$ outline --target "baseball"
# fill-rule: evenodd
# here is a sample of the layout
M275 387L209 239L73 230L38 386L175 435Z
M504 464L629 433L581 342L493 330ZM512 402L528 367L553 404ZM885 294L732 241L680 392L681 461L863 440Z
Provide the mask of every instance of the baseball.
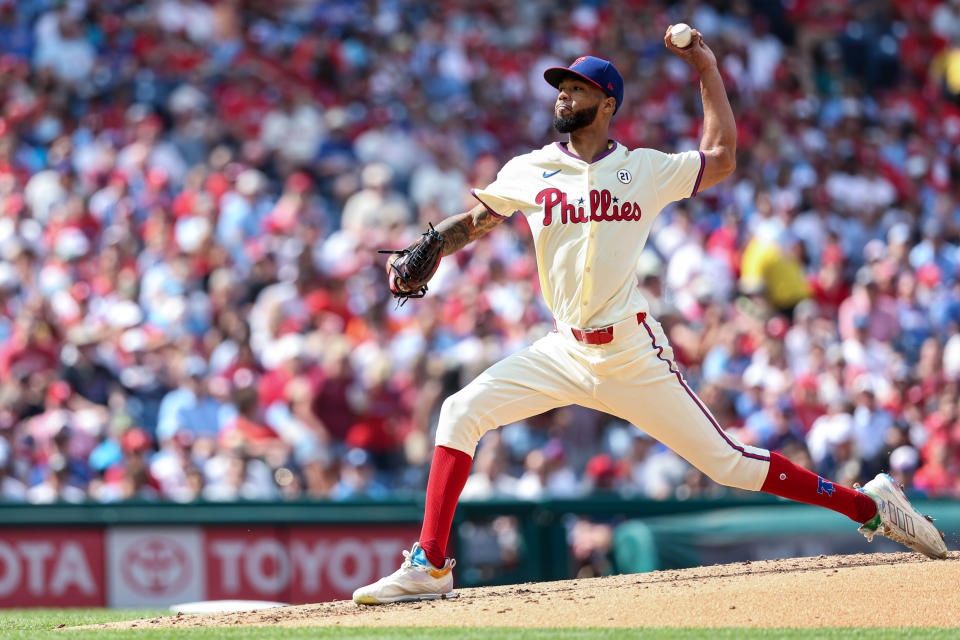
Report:
M691 29L686 23L679 23L670 28L671 43L678 48L684 48L689 46L692 37L691 34Z

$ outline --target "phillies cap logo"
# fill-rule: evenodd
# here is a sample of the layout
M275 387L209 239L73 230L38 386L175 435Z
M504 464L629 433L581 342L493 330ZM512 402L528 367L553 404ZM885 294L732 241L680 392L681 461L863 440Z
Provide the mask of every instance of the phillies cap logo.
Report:
M586 56L582 56L578 58L570 65L572 67L586 60Z

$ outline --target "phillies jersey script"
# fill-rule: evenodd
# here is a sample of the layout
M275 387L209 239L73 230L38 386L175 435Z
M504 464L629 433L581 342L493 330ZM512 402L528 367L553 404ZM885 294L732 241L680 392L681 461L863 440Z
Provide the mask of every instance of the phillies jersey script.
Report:
M634 269L657 214L669 203L696 194L704 168L703 154L696 150L672 155L645 148L631 150L613 141L605 152L588 162L578 157L558 142L510 160L499 172L496 180L484 189L476 189L471 192L492 214L505 218L520 210L527 218L535 245L543 296L558 321L571 326L584 328L608 325L648 309L648 303L639 292Z

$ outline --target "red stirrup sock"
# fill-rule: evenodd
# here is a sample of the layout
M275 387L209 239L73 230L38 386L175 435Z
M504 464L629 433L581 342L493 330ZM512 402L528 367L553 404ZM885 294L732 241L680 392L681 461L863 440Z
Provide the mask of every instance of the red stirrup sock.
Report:
M793 500L824 507L838 512L861 524L873 518L877 512L877 506L869 496L855 490L834 484L807 470L794 464L780 454L771 451L770 469L760 491Z
M447 546L453 519L458 500L469 475L472 464L472 457L462 451L442 446L436 446L428 479L424 518L419 543L430 563L439 568L444 565Z

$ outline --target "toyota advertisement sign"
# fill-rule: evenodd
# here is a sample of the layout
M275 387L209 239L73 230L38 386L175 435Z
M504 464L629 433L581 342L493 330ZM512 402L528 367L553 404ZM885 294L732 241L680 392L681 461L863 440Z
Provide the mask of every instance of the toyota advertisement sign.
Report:
M0 607L28 607L32 606L61 607L103 606L105 602L104 581L104 547L102 529L96 528L46 529L0 529Z
M349 598L354 589L396 569L402 551L416 539L420 531L412 525L379 525L375 526L230 526L126 527L70 529L7 529L0 532L0 607L59 606L164 607L175 603L220 599L275 600L298 604Z
M207 528L205 532L207 597L211 599L245 599L278 600L301 603L350 598L355 589L395 570L401 561L400 550L408 548L419 535L418 528L375 529L358 527L326 528L294 527L281 532L271 527L256 527L243 531L242 535L232 528Z

